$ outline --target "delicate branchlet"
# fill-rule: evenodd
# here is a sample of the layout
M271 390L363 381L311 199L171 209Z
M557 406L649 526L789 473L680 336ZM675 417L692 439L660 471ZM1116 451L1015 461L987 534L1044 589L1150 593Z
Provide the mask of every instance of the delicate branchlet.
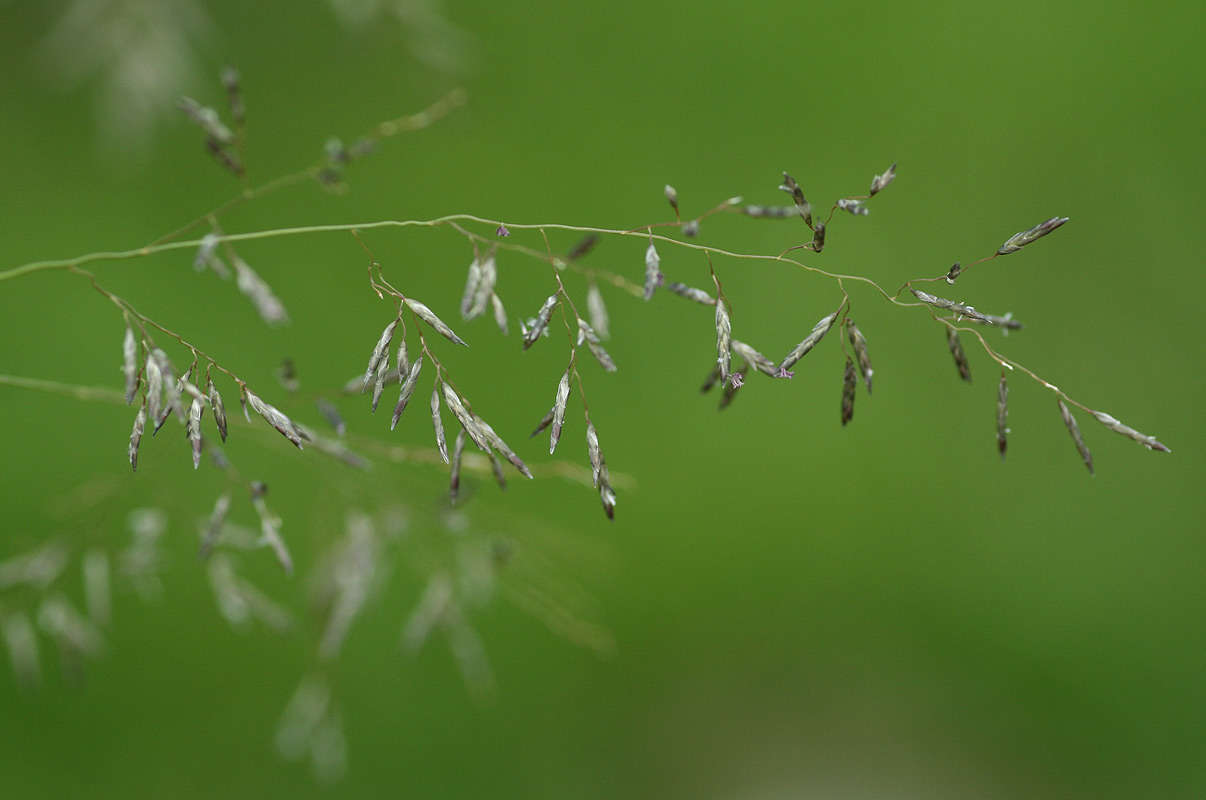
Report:
M449 463L449 458L446 441L444 428L440 412L440 382L437 378L436 384L433 388L430 403L430 407L435 437L438 450L445 463Z
M210 378L207 385L207 393L215 423L222 441L226 441L228 428L226 414L224 404L220 394L217 389L214 381Z
M579 317L578 323L579 331L577 345L581 346L584 342L590 351L605 371L612 372L617 371L617 367L608 352L602 347L599 337L589 323Z
M852 319L848 317L845 321L849 341L857 361L857 365L869 395L872 391L872 379L873 371L865 337Z
M997 255L1004 255L1014 253L1023 247L1052 232L1068 221L1068 217L1053 217L1029 229L1015 234L1006 241L997 251Z
M199 552L199 557L207 558L220 538L231 504L231 495L228 491L218 497L203 530Z
M998 316L981 313L971 306L936 296L914 288L910 291L922 302L937 308L954 311L959 317L989 325L1014 330L1021 329L1022 325L1019 321L1012 319L1011 315Z
M838 208L856 216L869 214L869 209L860 200L846 198L842 198L837 201Z
M809 227L813 225L811 213L811 206L805 197L801 188L793 177L787 173L783 171L783 183L779 188L783 191L791 195L797 212Z
M893 163L884 173L874 176L870 186L869 194L873 196L880 192L894 180L897 163Z
M401 386L399 397L392 416L390 429L394 431L401 416L408 404L416 388L419 375L423 365L423 358L421 354L413 363Z
M128 405L132 404L138 389L139 372L137 367L138 343L133 331L127 324L123 342L123 371L125 378L125 400Z
M531 347L546 329L552 312L558 301L558 295L549 295L541 306L536 317L527 324L521 324L523 335L523 346L525 350Z
M500 437L490 425L479 417L474 417L477 425L493 449L500 453L525 477L532 479L533 475L527 466L508 444ZM501 476L497 474L500 484L506 484ZM492 461L494 455L491 453Z
M676 189L667 183L664 188L664 195L677 216L679 213L678 197Z
M841 402L841 423L844 427L853 417L855 397L857 384L857 375L853 360L847 356L845 363L843 378Z
M245 389L243 393L247 405L299 449L303 449L303 442L305 438L300 430L291 419L278 409L262 400L249 389Z
M996 409L996 422L998 447L1001 458L1005 458L1007 446L1007 413L1008 387L1006 377L1004 373L1000 376Z
M239 256L234 256L231 261L236 271L236 281L238 289L251 300L264 322L271 326L279 325L288 322L288 315L285 308L267 283L247 264Z
M586 256L597 244L599 240L599 235L590 232L577 242L573 248L568 252L566 257L567 261L573 261L578 260Z
M824 317L816 323L810 333L785 356L776 369L776 375L780 377L791 377L790 369L817 345L833 325L837 318L837 311Z
M948 347L952 355L960 377L967 382L971 382L970 366L965 352L963 348L957 332L952 327L945 327Z
M495 321L501 332L504 336L508 334L508 323L506 311L500 298L496 293L491 293L490 300Z
M459 337L437 316L424 304L407 296L404 301L407 307L420 319L446 338L455 343L467 347L467 343Z
M961 273L962 269L960 262L955 262L950 268L945 278L947 285L953 285Z
M588 285L586 299L587 310L590 324L600 338L605 340L610 337L609 316L601 293L596 283L592 280Z
M128 450L128 456L133 471L137 470L139 446L143 435L147 418L147 403L144 402L140 407L136 415L129 441Z
M190 404L186 426L186 435L191 447L194 469L199 468L202 450L201 419L204 408L204 404L199 397L193 397Z
M366 390L381 365L387 363L387 356L394 333L399 323L399 319L394 319L385 327L371 353L363 378L363 386Z
M463 427L458 433L454 443L450 464L450 500L454 502L458 499L460 483L461 462L467 438L466 431Z
M337 436L343 437L346 433L346 423L337 408L331 403L324 398L318 398L315 402L318 411L335 432Z
M703 305L715 305L716 301L710 294L703 290L689 286L680 282L672 282L667 285L667 288L674 293L684 298Z
M777 370L777 364L751 346L734 338L731 342L731 352L758 371L773 377Z
M647 301L651 299L655 290L663 284L664 277L660 270L660 257L651 239L645 254L645 266L644 299Z
M825 244L826 227L824 223L818 221L814 229L814 235L811 243L811 247L814 252L819 253L823 251Z
M722 382L727 382L729 378L731 362L731 319L727 301L722 292L719 280L713 273L714 284L717 292L717 298L715 316L715 324L717 335L717 362L720 372L720 378Z
M1150 450L1165 452L1172 452L1169 448L1161 443L1152 436L1141 433L1127 426L1105 412L1092 412L1098 421L1109 429L1140 443Z
M291 575L293 571L293 562L287 547L280 533L281 519L268 508L264 499L268 487L262 482L257 481L250 484L251 501L259 517L261 525L261 533L260 544L271 548L278 562L286 573Z
M556 391L555 400L552 410L550 437L550 456L554 452L561 436L570 390L570 371L567 367L560 380Z
M1062 419L1070 434L1078 451L1090 474L1094 474L1094 469L1092 456L1083 439L1078 426L1070 410L1061 398L1056 398Z

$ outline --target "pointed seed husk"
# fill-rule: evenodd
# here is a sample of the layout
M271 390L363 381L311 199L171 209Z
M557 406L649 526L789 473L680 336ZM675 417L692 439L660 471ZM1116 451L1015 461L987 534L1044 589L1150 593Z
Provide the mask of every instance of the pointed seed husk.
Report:
M855 394L857 385L857 375L853 360L847 356L843 374L843 385L841 403L841 422L844 427L852 419L854 411Z
M971 382L970 366L967 357L960 340L957 331L950 327L945 327L948 347L952 355L960 377L967 382Z
M1083 439L1078 426L1070 410L1061 398L1057 398L1058 407L1062 418L1082 459L1091 475L1094 474L1094 469L1092 456Z
M550 441L550 454L554 453L560 438L570 392L570 374L568 368L563 374L558 384L552 413Z

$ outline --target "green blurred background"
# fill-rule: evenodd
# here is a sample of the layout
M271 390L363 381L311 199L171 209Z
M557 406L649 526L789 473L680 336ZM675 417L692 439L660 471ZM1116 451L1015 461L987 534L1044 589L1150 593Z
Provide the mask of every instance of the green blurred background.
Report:
M306 183L225 216L227 231L471 212L512 221L629 227L668 217L661 186L674 183L688 215L733 195L780 204L779 170L792 171L816 205L864 190L873 174L898 160L899 176L864 218L836 217L818 265L891 285L985 255L1011 234L1058 213L1073 221L1026 251L972 270L949 292L992 312L1014 311L1027 329L995 344L1078 398L1166 441L1174 455L1153 454L1081 417L1099 474L1086 475L1047 391L1013 377L1008 460L997 458L993 425L997 370L969 340L974 384L959 382L939 329L924 315L852 286L853 315L869 339L878 387L845 430L837 423L841 358L835 338L804 360L793 382L753 380L724 414L697 391L715 349L710 313L663 293L647 304L610 291L617 375L583 374L610 468L634 477L609 525L591 489L551 477L498 491L476 476L465 512L473 536L503 535L515 553L501 581L528 581L615 641L604 653L576 645L498 594L472 616L495 675L492 693L470 692L439 636L414 657L398 651L399 630L457 535L439 526L443 468L379 462L367 477L289 448L270 432L240 427L226 450L244 473L267 480L303 577L338 533L347 509L409 508L409 533L390 555L391 582L354 628L332 677L348 744L348 774L332 788L275 754L272 733L297 682L314 668L312 620L295 636L234 632L220 619L195 552L195 526L223 485L217 470L192 471L177 433L147 442L136 478L124 464L129 410L2 386L4 558L53 537L120 550L129 509L156 505L170 515L164 597L156 604L118 593L107 655L70 682L43 640L44 686L29 692L0 669L0 791L6 797L376 796L651 797L1200 797L1206 794L1206 591L1200 436L1203 68L1201 3L980 3L448 2L440 11L424 4L321 2L153 3L160 18L117 51L153 42L146 70L117 71L99 25L55 51L46 38L84 4L0 2L1 265L142 245L230 197L239 187L204 155L198 132L172 110L143 117L122 100L159 84L222 109L221 66L240 67L248 109L248 165L255 183L313 162L330 135L347 139L464 85L470 104L433 128L393 140L348 173L350 192L336 196ZM231 285L192 270L190 251L96 267L103 283L230 365L288 412L317 423L309 398L354 376L391 313L365 286L364 255L349 236L335 234L251 243L239 250L285 300L294 324L267 330ZM0 373L118 388L121 317L79 277L47 272L0 284ZM547 408L566 354L558 337L525 352L481 319L454 325L473 349L442 349L461 389L534 466L548 460L524 435ZM718 260L739 337L776 355L838 303L832 283L772 264ZM452 231L414 229L366 234L392 281L453 320L471 252ZM701 242L774 254L802 236L799 222L707 219ZM430 427L421 410L391 434L362 398L340 402L356 440L429 447ZM551 284L539 262L504 255L498 289L513 315L532 315ZM242 560L256 584L306 618L306 580L281 578L265 552ZM641 280L643 244L605 239L587 262ZM704 286L707 266L697 254L661 247L667 277ZM581 420L573 405L559 458L585 463ZM291 400L272 378L282 356L296 360L304 391ZM241 497L233 515L245 525L255 519ZM74 567L59 584L78 602ZM109 3L104 19L140 3Z

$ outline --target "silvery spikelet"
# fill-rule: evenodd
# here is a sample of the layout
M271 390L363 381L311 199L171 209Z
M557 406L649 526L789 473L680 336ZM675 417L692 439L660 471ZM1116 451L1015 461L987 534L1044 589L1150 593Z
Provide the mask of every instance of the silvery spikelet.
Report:
M588 454L592 467L593 484L595 488L599 488L602 471L605 465L600 448L597 433L592 423L588 420L587 424L586 437L588 448Z
M960 316L981 323L1014 330L1023 328L1022 324L1009 315L1001 316L990 315L979 312L973 307L962 303L939 297L917 289L909 289L921 302L937 308L953 311Z
M1006 376L1002 374L999 382L996 412L997 438L999 452L1002 459L1005 458L1007 447L1007 415L1008 411L1007 407L1008 391Z
M466 440L466 431L462 428L458 433L454 443L450 465L450 499L456 501L459 492L460 480L461 462Z
M157 419L161 410L163 391L163 378L158 361L152 353L148 353L145 370L147 385L147 412L152 419Z
M1141 433L1127 426L1105 412L1092 412L1096 419L1107 428L1142 444L1148 449L1163 452L1172 452L1169 448L1161 443L1152 436Z
M721 380L721 373L719 364L714 364L708 376L705 380L700 389L701 393L707 393Z
M855 216L863 215L864 216L869 214L869 209L858 200L845 198L837 200L837 205L839 209L844 210Z
M812 243L812 248L814 252L819 253L823 251L825 243L826 227L823 222L817 222L814 231L814 235Z
M303 437L295 424L283 412L262 400L248 388L245 392L247 404L268 423L291 442L299 449L303 449Z
M371 412L375 412L378 406L380 398L383 392L389 367L388 360L383 357L377 366L371 398Z
M390 427L391 431L395 429L398 422L417 386L417 380L423 365L423 358L421 354L418 359L413 363L401 387L399 398L394 410Z
M207 387L207 394L214 418L221 440L225 443L227 436L227 420L223 401L212 378L210 378Z
M127 405L131 405L138 389L138 372L137 363L138 347L137 340L132 329L127 325L123 342L123 372L125 376L125 400Z
M204 405L199 398L194 397L190 403L186 428L186 435L191 447L194 469L198 469L202 451L201 420Z
M417 316L446 338L455 343L467 347L467 343L459 337L438 317L423 303L408 297L404 302Z
M732 352L757 370L767 375L774 375L777 370L776 364L767 357L746 343L733 339L731 345Z
M231 503L231 495L228 491L219 496L204 529L199 552L199 556L203 558L208 557L220 537Z
M490 302L492 306L495 321L501 332L504 336L508 334L508 324L506 311L500 298L495 292L490 295Z
M466 282L461 302L460 309L462 317L467 320L471 318L470 314L482 280L482 273L481 264L476 254L468 268Z
M551 314L558 301L558 296L554 294L549 296L541 306L533 323L523 331L523 346L525 350L531 347L547 327Z
M346 432L346 424L336 407L324 398L318 398L316 401L316 407L319 412L335 432L337 436L343 437Z
M873 372L865 337L851 318L847 318L846 323L849 341L854 352L858 367L864 381L868 394L872 392L872 376Z
M660 269L660 257L651 239L645 254L645 266L644 299L647 301L651 299L656 288L662 285L664 279Z
M700 224L699 220L691 220L682 224L682 231L685 237L692 238L698 236L700 229Z
M236 281L238 289L251 300L264 322L271 326L279 325L288 322L288 315L285 308L267 283L248 265L239 256L234 256L232 262L236 271Z
M953 328L947 327L946 332L948 347L951 353L960 376L964 381L971 382L970 366L965 352L963 348L957 332Z
M487 255L481 266L481 277L469 309L469 318L476 318L484 313L493 296L497 280L497 269L495 257L492 253Z
M493 448L503 455L520 473L529 479L533 478L532 473L522 460L493 429L490 425L479 417L475 417L475 422Z
M787 218L797 213L797 208L793 206L771 206L747 205L741 209L741 213L752 218Z
M411 365L406 341L404 336L399 343L396 360L396 371L398 375L403 376L408 375Z
M614 520L615 508L617 499L614 491L605 477L601 479L599 488L602 505L609 520Z
M444 429L440 412L440 381L437 380L436 384L433 388L430 402L430 406L436 443L440 454L445 463L449 463L449 458Z
M609 316L601 293L596 283L592 280L588 286L586 300L589 320L592 327L602 340L610 338Z
M1094 474L1094 469L1092 455L1084 442L1078 426L1068 407L1061 398L1057 398L1059 410L1064 423L1067 428L1082 459L1091 475Z
M719 280L713 276L718 295L715 314L715 324L717 336L717 363L719 367L722 382L728 382L731 363L731 320L727 303L720 289Z
M838 314L834 312L824 317L816 323L810 333L797 345L787 355L778 365L777 374L783 375L818 344L835 322Z
M136 415L130 437L128 448L128 457L132 467L132 470L136 471L138 459L138 452L147 419L147 405L145 402L140 407Z
M783 183L779 188L791 195L797 212L809 227L813 225L811 213L811 207L804 195L801 188L793 177L787 173L783 171Z
M1026 245L1054 231L1068 221L1068 217L1053 217L1028 230L1017 233L1008 239L997 251L997 255L1010 254L1019 250Z
M478 448L485 452L489 452L490 444L484 433L478 425L475 416L468 411L462 399L448 383L442 381L442 389L445 403L452 412L466 433Z
M853 417L857 378L854 362L851 358L847 356L843 374L843 385L841 401L841 423L844 427Z
M251 487L252 503L260 519L261 525L261 536L260 543L271 548L280 565L287 574L291 575L293 571L293 562L287 547L280 533L281 519L269 510L263 498L267 490L266 485L260 482L254 482Z
M677 215L679 211L678 202L678 197L676 189L667 183L664 188L664 194L670 205Z
M893 163L883 174L875 175L871 183L869 194L873 196L880 192L894 180L897 163Z
M389 347L398 324L398 319L394 319L384 329L372 351L363 378L363 388L367 389L380 364L385 362Z
M550 440L550 455L553 454L559 441L561 434L570 393L570 373L568 369L563 373L557 388L552 414Z
M193 265L194 269L199 272L212 263L216 258L216 251L220 241L219 235L211 232L203 236L194 258ZM219 270L214 270L220 272L226 268L224 266Z
M553 420L555 415L555 407L552 407L544 416L529 436L529 438L533 438L549 427Z
M506 479L501 462L495 452L491 451L488 454L490 460L493 474L497 483L501 489L506 489Z
M579 347L584 339L590 351L605 371L612 372L617 371L617 367L609 354L602 346L598 336L592 327L584 320L579 318L578 322L579 328Z
M672 292L684 298L703 305L715 305L716 301L711 295L704 290L688 286L680 282L672 282L666 286Z

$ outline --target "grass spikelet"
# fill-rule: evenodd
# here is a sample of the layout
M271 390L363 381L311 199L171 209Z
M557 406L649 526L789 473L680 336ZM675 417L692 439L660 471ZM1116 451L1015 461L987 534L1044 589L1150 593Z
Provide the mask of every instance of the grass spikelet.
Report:
M732 403L738 392L745 385L745 374L744 369L733 372L730 376L729 380L724 383L723 388L723 392L719 404L719 410L724 410Z
M423 365L423 358L421 354L418 359L414 361L401 386L399 397L392 416L390 430L394 430L401 416L408 404L417 386L417 380Z
M783 191L791 195L795 205L795 209L800 216L810 228L813 226L811 211L811 206L805 197L801 188L793 177L787 173L783 172L783 182L779 188Z
M720 378L722 382L728 382L731 365L731 319L727 301L722 292L719 280L713 273L713 278L717 293L717 298L715 316L715 324L717 336L717 362L720 372Z
M449 457L444 428L440 412L440 381L437 379L431 396L430 405L434 432L438 450L445 463L449 463Z
M985 324L1013 330L1021 329L1023 325L1009 315L1001 316L990 315L979 312L974 307L947 299L939 297L917 289L909 289L921 302L937 308L954 311L960 317Z
M137 470L139 446L144 432L147 419L147 404L145 401L140 407L136 415L129 441L128 448L128 456L133 472Z
M590 324L600 338L605 340L610 337L609 316L601 293L596 283L592 280L588 285L586 301Z
M529 436L529 438L533 438L548 428L552 422L555 414L555 405L547 412Z
M1006 377L1002 372L999 384L996 411L997 440L1000 457L1004 460L1007 448L1007 418L1008 410L1007 406L1008 388Z
M246 389L244 393L248 405L268 423L291 442L299 449L303 449L303 436L291 419L278 409L262 400L249 389Z
M285 308L267 283L247 264L239 256L233 256L232 261L236 271L236 283L239 290L250 299L264 322L272 327L288 322L288 315Z
M199 552L199 557L204 559L209 556L220 537L231 503L231 495L228 491L217 497L214 507L203 531Z
M418 318L425 322L444 337L457 344L468 347L467 343L459 337L436 315L424 304L412 298L407 297L404 302Z
M553 310L558 301L558 296L554 294L549 296L542 304L535 319L530 321L528 325L523 326L523 349L525 350L531 347L544 332L546 328Z
M374 382L370 405L372 413L375 413L386 382L387 376L390 371L388 361L383 357L378 365Z
M848 338L857 361L857 365L869 395L872 390L872 379L873 371L865 337L851 318L846 318L845 322L847 329Z
M471 312L482 281L482 273L481 264L476 254L468 268L466 282L460 306L460 312L463 319L471 319Z
M678 196L676 189L667 183L664 188L664 195L677 217L679 213Z
M226 441L228 428L226 414L224 404L212 378L208 380L207 393L213 416L222 442Z
M854 362L851 358L847 356L843 374L843 383L841 403L841 423L844 427L853 417L857 378Z
M444 401L470 438L478 448L485 452L489 452L490 444L483 432L478 425L475 416L468 411L463 400L448 383L442 381L442 389Z
M700 388L700 393L706 393L716 386L721 377L720 368L718 364L717 364L712 367L711 371Z
M550 455L554 453L561 436L570 390L570 372L567 367L560 380L556 392L554 405L552 411L550 439Z
M587 347L605 371L610 372L617 372L617 367L610 355L601 345L599 337L589 323L579 317L578 323L579 327L579 347L584 340Z
M609 520L614 520L616 502L617 498L615 493L605 476L600 482L599 491L603 508Z
M1170 449L1161 443L1153 436L1144 434L1122 423L1107 413L1101 412L1092 412L1098 421L1109 429L1140 443L1150 450L1171 453Z
M281 519L268 508L263 498L267 491L267 485L258 481L250 484L252 503L260 519L261 527L261 533L260 544L271 548L278 562L287 575L293 575L293 562L291 556L280 532L281 526Z
M586 437L588 448L588 455L592 468L593 484L595 488L599 488L602 471L605 467L605 463L601 453L596 429L594 427L592 422L588 418L587 422Z
M494 430L487 422L479 417L474 417L475 421L493 449L500 453L525 477L532 479L533 475L524 462ZM500 485L506 482L500 479Z
M508 334L508 324L506 311L501 300L496 293L491 293L490 298L495 321L501 332L504 336Z
M385 327L371 353L363 378L363 388L367 389L369 382L378 371L379 366L386 362L386 356L399 320L395 319Z
M816 323L808 335L788 353L778 366L775 374L780 377L791 377L790 369L817 345L833 325L837 318L837 311L824 317Z
M885 188L895 179L897 163L893 163L884 173L874 176L870 186L869 195L874 196Z
M652 240L651 239L645 254L645 265L644 300L649 301L652 297L656 288L662 285L664 281L664 277L660 270L660 257Z
M952 355L960 377L967 382L971 382L970 366L965 352L963 348L958 334L953 328L947 327L946 332L948 347Z
M163 377L158 360L153 352L148 354L145 366L146 382L147 387L146 398L146 410L151 419L157 419L161 411L163 394Z
M768 375L774 375L777 370L776 364L767 357L746 343L734 339L731 343L731 351L758 371Z
M581 259L594 249L599 240L599 236L593 233L589 233L579 240L572 249L568 252L566 257L567 261L573 261Z
M500 489L506 490L506 478L500 461L495 452L491 451L488 454L490 459L492 471L496 481Z
M861 201L854 199L845 198L837 200L837 207L855 216L865 216L869 214L869 210Z
M825 247L826 227L823 222L818 222L814 229L814 236L811 245L812 250L817 253L821 253Z
M450 499L454 504L458 497L460 485L460 481L461 463L466 441L466 431L463 427L458 433L454 443L450 465Z
M198 469L202 452L201 418L205 406L199 397L195 397L191 399L186 426L186 435L191 446L194 469Z
M127 324L123 342L123 372L125 376L125 401L127 405L131 405L138 389L138 369L137 365L138 343L133 331Z
M689 286L680 282L672 282L666 286L672 292L684 298L703 305L715 305L716 301L710 294L703 290Z
M1059 410L1064 423L1067 428L1082 459L1091 475L1094 474L1094 469L1092 455L1084 442L1078 426L1068 407L1061 398L1057 398Z
M1004 255L1016 252L1023 247L1052 232L1067 222L1070 218L1064 217L1053 217L1027 230L1016 233L1005 242L997 251L997 255Z
M338 410L333 404L323 398L316 399L316 408L337 435L341 437L346 434L346 424Z

